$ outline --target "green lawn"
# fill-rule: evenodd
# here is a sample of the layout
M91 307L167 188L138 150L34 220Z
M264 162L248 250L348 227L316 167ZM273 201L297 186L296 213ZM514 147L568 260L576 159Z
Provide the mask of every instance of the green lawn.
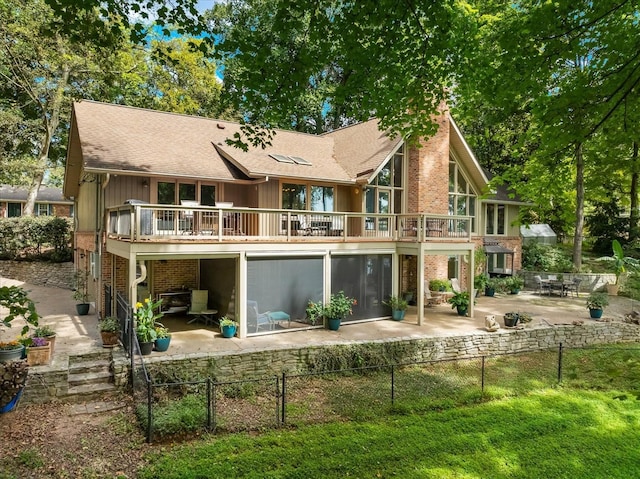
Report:
M633 394L620 392L584 391L560 388L531 391L520 396L439 411L429 411L418 414L388 415L364 422L341 422L276 430L260 434L234 434L217 436L174 448L151 458L150 465L139 473L140 478L334 478L545 478L625 478L640 477L640 403Z

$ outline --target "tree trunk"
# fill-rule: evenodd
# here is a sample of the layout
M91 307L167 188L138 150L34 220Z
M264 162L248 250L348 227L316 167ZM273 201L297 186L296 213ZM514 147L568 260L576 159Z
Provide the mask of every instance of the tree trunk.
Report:
M631 178L630 197L630 213L629 236L630 241L637 240L640 236L639 222L640 212L638 208L638 189L639 171L638 158L639 146L637 141L633 141L632 167L631 170L632 174Z
M59 124L62 106L64 99L65 89L67 88L70 76L70 66L64 65L53 96L50 102L45 100L40 107L44 132L38 156L38 164L34 171L24 210L22 215L29 216L33 216L38 191L42 183L47 166L49 153L52 139Z
M573 257L573 267L576 272L580 270L582 262L582 247L584 223L584 197L585 193L584 186L584 161L582 148L583 146L582 142L578 142L575 149L576 167L576 219L574 236Z

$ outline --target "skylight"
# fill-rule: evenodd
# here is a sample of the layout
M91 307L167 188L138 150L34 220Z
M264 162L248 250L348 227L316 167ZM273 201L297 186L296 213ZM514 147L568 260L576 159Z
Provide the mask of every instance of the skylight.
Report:
M270 156L279 162L284 163L303 165L311 166L313 164L301 157L295 156L289 156L278 154L270 154Z

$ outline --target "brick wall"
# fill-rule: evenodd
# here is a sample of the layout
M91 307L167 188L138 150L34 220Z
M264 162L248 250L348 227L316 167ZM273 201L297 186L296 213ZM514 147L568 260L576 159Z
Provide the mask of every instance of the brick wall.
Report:
M198 261L195 259L186 259L184 260L165 260L153 262L153 284L154 288L151 293L155 296L159 293L172 290L185 289L195 289L199 286L197 285Z

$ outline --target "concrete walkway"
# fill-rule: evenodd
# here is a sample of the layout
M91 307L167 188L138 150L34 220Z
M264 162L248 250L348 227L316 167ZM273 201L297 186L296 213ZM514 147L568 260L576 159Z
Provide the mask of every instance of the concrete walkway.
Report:
M188 325L185 318L166 316L161 320L172 331L172 341L168 353L153 352L154 356L196 353L218 353L294 347L301 345L324 345L395 338L415 338L472 334L490 334L484 328L484 315L494 314L500 324L504 325L502 316L509 311L529 312L535 319L524 327L551 327L555 324L571 324L575 321L592 321L585 306L586 292L577 298L539 296L528 290L517 295L482 296L477 300L474 318L460 317L446 304L425 308L426 316L423 326L417 325L416 308L410 307L404 321L383 320L344 325L337 331L318 329L271 334L243 339L233 338L224 340L216 328L195 324ZM75 311L75 304L70 290L32 285L0 277L0 286L18 285L30 291L30 297L36 302L38 312L42 316L41 323L51 325L57 333L54 359L70 355L102 350L97 317L92 307L88 316L78 316ZM604 320L621 320L634 309L640 309L639 303L624 297L610 297L611 304L605 311ZM17 320L11 329L0 330L0 341L15 339L19 333L22 323Z

